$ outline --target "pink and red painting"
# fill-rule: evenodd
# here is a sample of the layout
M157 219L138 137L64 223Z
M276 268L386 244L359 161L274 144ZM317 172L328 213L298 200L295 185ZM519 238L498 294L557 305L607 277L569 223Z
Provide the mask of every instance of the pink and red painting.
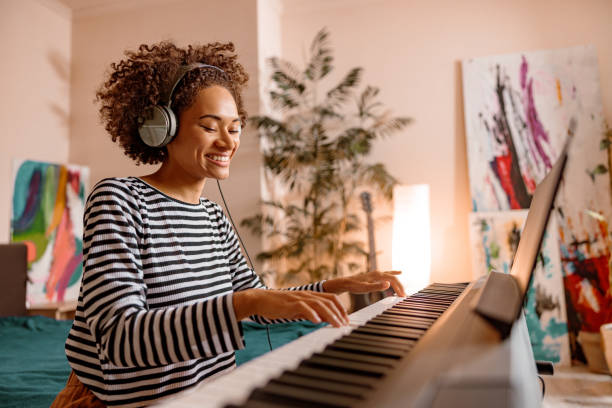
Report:
M76 300L78 296L79 283L82 272L82 223L89 173L88 167L57 164L26 160L14 161L11 231L11 241L25 243L27 247L28 261L28 280L26 294L26 306L31 307L48 303Z
M609 221L612 214L608 152L610 144L606 143L597 54L595 47L586 46L564 49L530 52L470 59L462 62L464 99L470 185L473 212L528 209L535 187L551 168L569 132L574 135L553 215L556 223L564 292L566 299L568 326L572 359L584 361L584 356L577 338L579 331L597 332L602 323L612 321L612 306Z

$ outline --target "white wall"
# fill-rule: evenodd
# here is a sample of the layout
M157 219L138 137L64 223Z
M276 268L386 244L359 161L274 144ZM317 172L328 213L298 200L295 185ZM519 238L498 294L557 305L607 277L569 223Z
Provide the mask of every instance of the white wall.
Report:
M590 44L596 45L598 52L605 117L612 125L612 0L571 1L567 0L516 0L512 1L474 0L455 1L447 0L288 0L283 3L282 28L283 57L299 63L316 32L324 26L329 28L336 59L336 78L353 66L365 67L364 83L380 87L382 101L398 115L410 116L416 121L403 132L376 145L371 159L385 163L389 171L404 184L428 183L431 187L432 258L432 281L458 281L471 279L468 231L468 214L471 208L469 194L461 83L460 60L471 57ZM377 246L382 252L379 257L379 267L390 268L390 223L377 233Z
M0 48L3 54L0 66L0 88L2 92L0 117L0 242L8 242L10 234L13 164L13 159L28 159L60 163L68 162L69 142L69 116L70 108L69 91L71 50L70 46L71 30L71 14L69 9L54 0L0 0Z
M109 137L99 120L97 106L94 102L95 92L105 78L104 74L112 62L120 61L126 49L136 49L141 43L151 43L166 39L174 40L179 46L194 43L204 44L212 41L234 42L241 62L252 77L244 96L247 111L251 114L257 113L259 105L257 39L257 3L252 0L231 0L222 2L211 0L169 0L165 1L134 1L87 9L75 14L73 22L73 50L71 92L72 103L71 138L69 158L71 162L91 166L91 185L105 177L118 176L141 176L155 171L153 166L136 166ZM232 164L230 178L222 183L224 194L236 223L245 216L257 212L260 196L259 163L260 159L258 138L253 132L245 132L242 137L241 146ZM259 239L242 230L241 234L252 257L260 250ZM206 184L204 195L222 204L216 189L216 184L211 181Z

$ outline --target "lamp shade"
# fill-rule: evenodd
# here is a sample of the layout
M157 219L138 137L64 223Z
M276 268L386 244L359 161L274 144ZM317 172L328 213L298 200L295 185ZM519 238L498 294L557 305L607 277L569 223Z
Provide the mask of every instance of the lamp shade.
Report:
M407 294L416 292L429 284L431 263L429 185L421 184L417 185L397 186L394 189L394 211L392 241L392 269L403 271L399 278L403 285Z

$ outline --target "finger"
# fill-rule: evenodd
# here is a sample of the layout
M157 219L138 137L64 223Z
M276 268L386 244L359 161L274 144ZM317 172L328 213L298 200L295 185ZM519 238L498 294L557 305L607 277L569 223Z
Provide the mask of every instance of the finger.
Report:
M342 327L343 323L339 315L333 310L336 308L329 306L334 303L321 298L319 299L312 299L309 306L313 308L321 318L324 321L329 323L335 327Z
M300 301L296 304L299 311L297 318L302 318L310 321L314 323L321 323L322 321L321 317L306 301Z
M396 294L401 297L405 297L406 295L404 288L400 281L394 276L391 276L388 281Z
M360 282L349 292L356 294L368 293L376 291L382 291L387 289L390 285L387 280L381 280L373 282Z
M387 271L383 272L386 274L397 275L403 274L402 273L401 271L397 271L393 270L395 271Z
M334 299L326 298L322 300L323 304L330 310L342 325L348 324L348 316L339 301L337 304Z
M330 299L335 307L339 314L345 322L347 325L349 320L348 315L348 314L346 310L340 301L339 297L337 295L333 294L325 294L327 299Z

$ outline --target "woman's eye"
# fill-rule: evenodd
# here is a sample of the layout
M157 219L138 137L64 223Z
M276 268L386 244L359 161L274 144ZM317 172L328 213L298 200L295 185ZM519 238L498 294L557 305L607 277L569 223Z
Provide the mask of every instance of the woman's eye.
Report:
M234 134L240 134L241 130L239 129L231 129L230 128L229 133Z
M216 130L217 129L211 128L210 128L206 126L201 125L201 126L205 131L210 132L215 132Z

